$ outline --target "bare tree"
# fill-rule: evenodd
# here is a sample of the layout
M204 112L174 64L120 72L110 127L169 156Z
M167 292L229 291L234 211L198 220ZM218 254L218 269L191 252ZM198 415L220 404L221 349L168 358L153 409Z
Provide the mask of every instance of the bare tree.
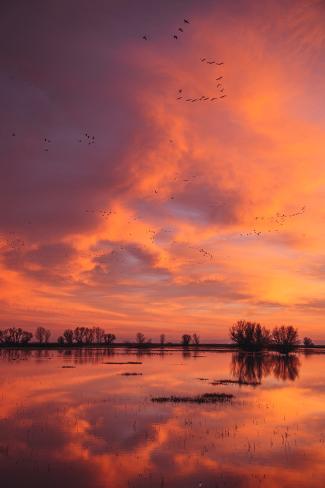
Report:
M303 342L305 347L314 347L314 343L310 337L304 337Z
M187 346L190 344L192 337L191 339L191 335L187 334L183 334L182 337L182 344L183 346Z
M105 333L104 329L100 327L94 327L94 332L95 342L99 344L103 342Z
M162 347L165 343L166 337L165 339L165 334L161 334L160 337L160 343Z
M108 334L104 334L104 340L105 344L110 345L112 345L116 338L116 336L115 335L111 333L106 333Z
M94 330L90 328L86 327L84 331L84 340L85 344L92 344L94 340Z
M60 346L64 345L64 338L62 335L58 337L57 341Z
M137 344L142 345L146 342L146 339L144 334L140 332L139 331L136 335L136 340Z
M300 343L299 339L298 330L292 326L280 326L282 327L277 327L273 329L272 336L273 343L281 352L286 353L290 352L296 348Z
M200 343L200 336L198 334L194 333L192 336L192 340L195 345L198 346Z
M258 323L244 321L240 320L230 328L230 339L234 342L240 347L247 350L259 350L264 348L271 344L271 334L269 330L263 326Z
M1 341L4 343L9 345L26 344L32 339L33 335L31 332L25 331L21 328L17 328L13 327L12 328L8 328L3 331L2 332L1 337Z
M22 334L20 341L21 344L27 344L32 339L33 335L32 333L27 331L23 331Z
M35 337L41 345L43 343L44 339L45 328L41 326L38 326L35 333Z
M85 327L76 327L73 332L73 336L76 343L78 344L82 344L84 341L84 340L86 329Z
M44 338L44 342L47 344L51 335L51 331L49 329L45 329Z
M71 329L67 329L63 332L63 336L67 344L72 344L74 339L74 331Z

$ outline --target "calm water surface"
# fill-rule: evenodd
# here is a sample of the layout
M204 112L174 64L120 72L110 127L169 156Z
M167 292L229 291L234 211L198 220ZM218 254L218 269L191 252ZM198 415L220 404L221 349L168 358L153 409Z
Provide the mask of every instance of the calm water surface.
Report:
M155 487L159 488L284 487L325 488L325 354L294 355L288 358L270 354L254 356L229 352L184 351L176 350L138 354L134 351L116 350L112 352L92 349L68 351L28 351L0 350L1 379L0 408L0 485L6 488L17 487L140 488ZM235 394L230 404L159 404L151 402L151 397L163 395L196 395L209 392L222 392ZM211 385L212 380L228 379L259 383L255 386L234 384ZM107 364L137 360L143 364ZM127 372L143 373L138 376L123 376Z

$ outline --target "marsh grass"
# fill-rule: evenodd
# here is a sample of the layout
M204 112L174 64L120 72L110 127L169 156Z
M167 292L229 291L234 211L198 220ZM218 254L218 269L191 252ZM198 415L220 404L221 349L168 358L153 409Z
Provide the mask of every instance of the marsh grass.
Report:
M205 393L205 394L194 396L179 396L159 397L155 397L151 398L151 402L162 403L195 403L199 404L214 403L223 403L230 402L235 396L231 394L219 393Z
M126 362L104 362L101 364L112 365L134 365L132 364L136 365L143 364L142 362L136 361L130 361Z
M121 373L121 376L142 376L143 374L144 373L132 372L124 372L126 373Z
M219 385L232 385L247 386L251 386L255 387L261 385L261 382L255 381L236 380L226 379L222 379L220 380L215 380L210 383L210 384L214 386Z

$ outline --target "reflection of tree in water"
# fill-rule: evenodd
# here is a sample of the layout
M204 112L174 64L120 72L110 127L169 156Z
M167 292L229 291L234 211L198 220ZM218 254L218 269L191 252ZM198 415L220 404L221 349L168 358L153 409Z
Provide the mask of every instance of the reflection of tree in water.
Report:
M272 375L277 379L294 381L299 376L300 362L299 358L296 354L282 355L275 353L253 353L237 352L232 354L231 371L232 376L242 382L260 382L265 377Z

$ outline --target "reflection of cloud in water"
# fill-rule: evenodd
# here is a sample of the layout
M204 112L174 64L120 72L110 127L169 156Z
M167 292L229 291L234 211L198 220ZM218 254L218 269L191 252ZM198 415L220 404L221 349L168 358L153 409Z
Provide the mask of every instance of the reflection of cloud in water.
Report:
M318 392L313 392L312 385L320 383L320 374L323 358L319 357L301 360L302 376L309 378L310 390L307 399L301 378L291 372L300 368L293 358L274 357L253 358L205 352L204 357L190 358L177 367L182 357L182 350L164 357L144 355L142 368L145 372L143 377L126 382L117 373L125 366L101 364L105 356L99 351L88 354L79 350L66 354L50 351L47 355L31 353L25 362L0 360L2 371L2 402L0 406L0 466L2 486L29 486L34 488L76 486L80 488L197 488L201 482L203 488L251 488L304 487L322 488L325 471L324 441L319 432L324 431L325 419L320 408L324 399ZM283 382L283 389L276 384L254 389L225 385L218 388L193 380L198 375L227 374L229 362L256 379L272 375L285 379L296 378L294 389L291 381ZM152 394L201 394L211 390L219 392L219 388L226 392L228 388L236 396L233 405L153 405L150 400ZM62 371L61 365L70 360L79 362L76 369ZM135 353L123 356L123 350L117 350L115 359L133 360L137 357ZM317 417L317 422L309 422Z

